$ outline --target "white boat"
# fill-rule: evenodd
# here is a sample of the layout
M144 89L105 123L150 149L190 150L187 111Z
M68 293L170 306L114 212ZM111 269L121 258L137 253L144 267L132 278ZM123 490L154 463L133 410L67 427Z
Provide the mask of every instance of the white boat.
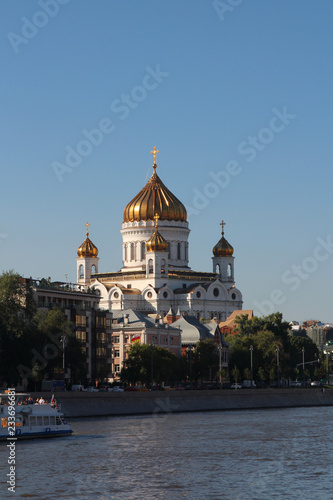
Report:
M15 413L14 410L14 401L12 395L5 393L0 393L0 417L1 421L0 434L0 441L6 440L15 437L19 439L42 437L66 436L72 434L71 426L64 420L63 414L59 412L55 405L47 404L27 404L28 394L15 393Z

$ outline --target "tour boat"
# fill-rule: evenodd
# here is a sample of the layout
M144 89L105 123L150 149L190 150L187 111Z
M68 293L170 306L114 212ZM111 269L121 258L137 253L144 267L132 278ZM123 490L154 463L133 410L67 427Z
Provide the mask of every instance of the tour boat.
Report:
M0 417L1 421L0 436L1 441L13 438L20 439L42 437L66 436L72 434L71 426L64 420L63 414L59 412L55 404L47 404L26 403L30 394L21 394L15 393L14 396L9 393L0 393Z

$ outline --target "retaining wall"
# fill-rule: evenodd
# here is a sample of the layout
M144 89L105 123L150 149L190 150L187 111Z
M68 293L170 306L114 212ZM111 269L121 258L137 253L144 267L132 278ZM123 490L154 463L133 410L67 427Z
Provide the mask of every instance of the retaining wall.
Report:
M163 413L224 410L270 408L279 408L313 406L328 406L333 405L333 389L325 389L323 393L319 388L295 389L288 389L219 390L187 391L135 392L112 393L55 392L56 400L61 403L61 411L68 417L86 417ZM31 393L34 398L43 395L44 399L50 400L50 393Z

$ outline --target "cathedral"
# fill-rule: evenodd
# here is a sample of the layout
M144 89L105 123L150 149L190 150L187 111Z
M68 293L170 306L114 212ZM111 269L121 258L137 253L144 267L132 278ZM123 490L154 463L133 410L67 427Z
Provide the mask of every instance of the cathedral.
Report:
M224 222L222 222L222 236L213 249L212 264L212 272L201 272L192 270L189 265L189 247L188 238L190 232L186 209L182 202L167 188L157 174L156 156L159 151L153 148L153 173L146 185L140 191L126 206L123 213L122 234L122 245L123 265L119 272L99 272L99 264L98 249L89 238L89 223L85 224L87 228L86 238L77 251L77 283L82 290L93 288L99 295L99 308L111 311L132 309L146 315L157 314L162 318L168 315L179 316L190 315L200 319L215 319L224 321L233 311L242 309L242 294L235 286L233 249L224 236Z

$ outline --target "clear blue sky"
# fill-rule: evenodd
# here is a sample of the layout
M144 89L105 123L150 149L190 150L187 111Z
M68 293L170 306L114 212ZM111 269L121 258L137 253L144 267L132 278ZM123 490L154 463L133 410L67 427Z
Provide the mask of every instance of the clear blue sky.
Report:
M333 241L332 214L332 89L333 3L328 0L250 0L225 2L182 0L115 1L57 0L0 3L1 27L1 139L0 158L2 174L0 241L1 266L3 270L13 269L26 276L76 280L76 250L85 237L85 221L91 222L90 237L99 249L100 271L115 271L121 267L121 228L123 208L141 188L152 173L150 149L159 148L158 173L167 186L188 207L190 227L190 264L194 270L211 271L212 247L219 241L222 217L226 222L226 238L234 246L236 284L243 294L244 308L255 309L257 313L280 309L287 320L316 318L333 323L332 298L333 250L327 242ZM79 148L82 153L75 168L66 162L67 148ZM95 145L87 144L84 133L101 126L104 132L94 136ZM57 161L58 177L53 169ZM220 185L213 178L220 177Z

